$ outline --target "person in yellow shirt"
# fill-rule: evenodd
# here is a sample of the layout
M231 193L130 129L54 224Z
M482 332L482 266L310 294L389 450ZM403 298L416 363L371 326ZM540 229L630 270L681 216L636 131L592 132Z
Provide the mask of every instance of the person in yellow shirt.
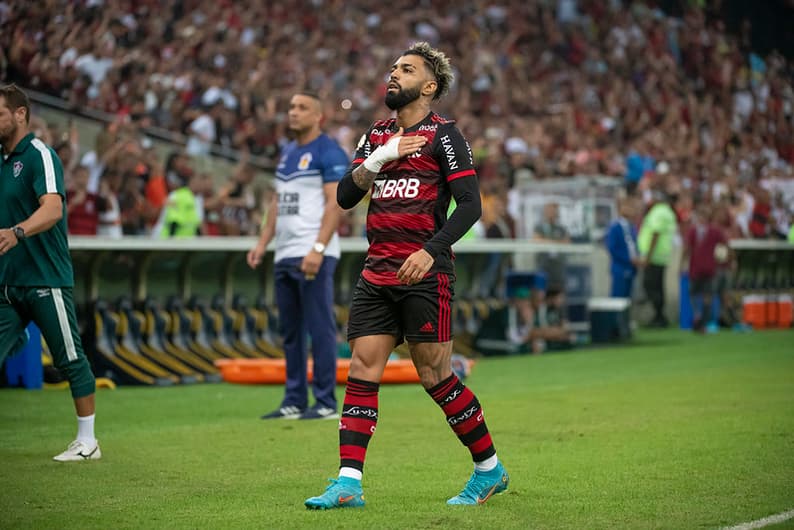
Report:
M654 202L644 218L639 231L637 243L640 254L642 258L641 262L645 265L643 284L645 292L654 309L654 316L649 325L653 327L666 327L670 324L664 313L665 298L664 285L665 270L670 261L673 247L673 240L677 230L677 222L675 213L672 208L673 199L669 194L659 193L655 198Z
M199 192L202 177L198 174L194 174L190 179L188 183L176 189L170 193L154 231L154 235L164 238L175 237L190 237L201 235L201 228L204 218L203 198Z

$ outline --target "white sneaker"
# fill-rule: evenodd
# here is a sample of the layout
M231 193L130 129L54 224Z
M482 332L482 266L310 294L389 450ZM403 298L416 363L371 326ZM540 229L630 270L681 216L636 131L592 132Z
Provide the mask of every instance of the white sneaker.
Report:
M260 417L264 420L273 419L298 419L304 411L296 406L284 406Z
M96 440L93 447L79 440L75 440L68 446L67 450L54 457L53 460L61 462L75 461L92 460L101 459L101 451Z
M320 406L316 406L306 410L302 415L298 418L304 420L309 419L339 419L340 416L335 409L327 407Z

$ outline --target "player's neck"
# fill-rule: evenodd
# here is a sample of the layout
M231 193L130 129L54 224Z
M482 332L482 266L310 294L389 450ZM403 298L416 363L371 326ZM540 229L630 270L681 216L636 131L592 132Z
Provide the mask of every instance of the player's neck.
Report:
M304 132L301 132L296 135L296 142L300 145L305 145L313 141L319 137L322 131L318 128L313 128Z
M397 116L396 123L397 127L402 127L406 129L414 126L426 118L430 111L429 105L425 104L418 99L415 103L407 105L397 111Z

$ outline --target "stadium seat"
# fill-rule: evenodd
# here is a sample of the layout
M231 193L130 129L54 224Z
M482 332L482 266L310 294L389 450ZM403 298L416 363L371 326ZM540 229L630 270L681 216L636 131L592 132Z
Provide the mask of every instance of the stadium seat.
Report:
M193 312L194 320L194 329L196 332L196 341L204 347L216 352L222 358L245 358L245 356L236 350L227 342L223 333L224 322L221 314L209 308L203 298L194 295L188 300L187 308Z
M176 347L186 349L210 363L224 357L210 347L204 333L203 320L200 313L186 307L178 296L170 296L167 300L166 311L170 316L170 328L168 332L169 339Z
M280 340L278 332L278 314L277 309L268 306L264 296L260 294L257 298L255 305L250 310L255 319L256 335L256 346L268 356L275 358L284 358L284 352Z
M177 330L174 334L174 328L179 328L179 321L174 325L175 320L169 312L161 308L155 299L149 298L144 303L143 312L145 320L144 329L144 335L146 343L149 347L169 355L177 359L202 375L205 382L220 382L222 379L217 369L209 362L200 356L189 350L182 339L182 334ZM186 328L189 332L190 327L188 322Z
M95 305L94 315L96 336L95 369L96 375L109 378L117 383L166 386L176 383L178 379L174 376L169 374L161 375L162 370L149 371L147 362L140 363L140 356L130 355L123 348L119 348L118 339L119 316L112 312L105 301L99 300Z
M239 339L247 348L251 348L258 353L257 357L284 358L284 351L275 344L269 331L269 317L268 312L250 307L244 295L237 294L233 297L232 308L237 318L235 326Z
M180 382L184 384L191 384L203 381L203 377L198 371L156 347L151 346L148 341L152 331L147 327L147 319L143 312L135 310L130 299L123 296L117 303L117 307L120 313L123 313L129 323L127 336L125 340L125 345L129 350L139 354L180 378Z
M118 300L115 314L116 318L116 335L115 354L143 369L156 377L175 378L179 376L143 355L139 348L138 339L140 335L141 323L137 317L131 315L131 303L128 298L124 297Z
M246 357L253 358L263 358L267 356L256 349L253 343L253 339L249 336L247 319L245 314L233 307L227 306L224 295L216 294L212 299L210 307L212 311L220 315L222 323L219 334L220 340L225 344Z

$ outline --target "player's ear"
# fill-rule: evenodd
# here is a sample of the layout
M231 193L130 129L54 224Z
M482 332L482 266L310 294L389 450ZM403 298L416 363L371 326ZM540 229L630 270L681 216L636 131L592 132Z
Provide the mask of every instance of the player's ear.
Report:
M14 113L20 123L24 123L30 120L27 120L27 112L28 112L26 108L21 106L16 109Z
M430 80L425 83L422 90L422 95L427 96L434 96L437 90L438 86L437 82L434 80Z

